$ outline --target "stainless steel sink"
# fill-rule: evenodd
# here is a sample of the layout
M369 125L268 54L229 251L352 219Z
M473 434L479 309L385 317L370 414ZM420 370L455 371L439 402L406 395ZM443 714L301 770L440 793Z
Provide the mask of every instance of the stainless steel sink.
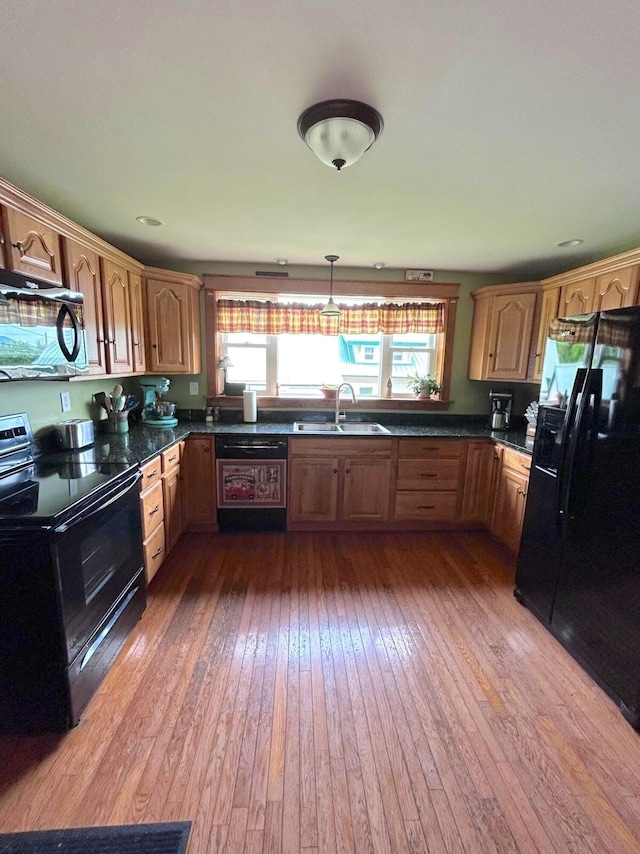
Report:
M390 431L379 423L367 423L347 422L340 425L340 431L344 433L373 434L388 434Z
M391 431L377 423L348 422L337 425L331 422L294 422L293 428L294 432L337 433L352 433L369 435L372 434L387 434Z
M335 423L325 422L294 422L293 429L296 432L340 432L339 428Z

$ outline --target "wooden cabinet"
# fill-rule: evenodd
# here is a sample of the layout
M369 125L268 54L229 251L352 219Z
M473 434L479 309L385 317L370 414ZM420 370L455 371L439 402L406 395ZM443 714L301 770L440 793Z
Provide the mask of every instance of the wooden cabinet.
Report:
M60 236L57 231L37 219L11 207L2 207L2 232L5 244L5 261L7 268L48 282L62 284L63 279L62 253Z
M638 273L639 269L637 265L623 268L614 272L601 275L596 278L594 302L594 311L601 311L627 307L638 303Z
M464 448L464 443L460 440L405 438L398 440L398 458L394 507L394 517L395 521L455 522L457 518Z
M134 373L146 373L146 367L144 305L141 274L129 270L128 274L131 320L131 343L132 365Z
M389 515L390 486L393 439L349 439L340 437L329 439L291 439L289 445L288 528L297 531L305 527L327 527L338 528L363 527L386 521Z
M491 480L492 465L494 453L494 445L489 441L478 440L466 441L465 470L461 511L461 521L465 523L484 525L489 517L489 503L491 493L489 487Z
M183 491L182 460L185 442L183 441L177 443L161 454L162 482L166 549L168 554L180 539L185 527L185 513Z
M163 562L166 554L166 547L164 523L164 509L161 476L161 462L159 456L141 467L142 479L142 488L140 497L142 522L144 563L147 585L151 581Z
M557 316L564 317L589 313L595 310L594 307L596 287L596 276L568 283L561 288L559 308L559 312Z
M131 329L131 312L128 277L128 270L123 266L103 257L101 261L107 366L108 373L112 374L133 373L133 363Z
M481 380L530 381L533 373L532 344L538 339L534 337L538 308L539 282L514 285L492 286L473 292L474 310L468 372L469 379Z
M551 288L542 292L540 318L537 337L537 342L534 360L533 381L538 383L542 381L545 349L548 336L550 321L559 316L560 288Z
M499 539L514 553L518 552L522 531L528 489L531 460L530 456L507 447L498 446L498 452L501 456L501 462L495 494L495 501L491 523L491 529L495 536Z
M187 529L194 531L214 531L218 530L216 497L214 440L212 436L190 435L186 441L182 466L182 472L184 479L184 501Z
M65 280L71 288L83 294L83 309L88 369L89 374L103 375L107 373L104 322L99 258L98 253L70 238L63 238L63 253Z
M171 374L198 374L201 370L200 310L199 302L200 280L196 277L147 267L144 272L144 282L147 310L148 352L148 369L150 373Z

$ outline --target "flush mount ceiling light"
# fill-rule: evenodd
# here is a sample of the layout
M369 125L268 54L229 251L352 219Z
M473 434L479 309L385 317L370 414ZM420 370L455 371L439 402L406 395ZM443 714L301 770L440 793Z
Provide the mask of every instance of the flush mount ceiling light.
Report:
M378 270L382 269L386 266L386 262L378 261L380 262L375 262L373 265L374 268Z
M307 145L323 163L339 170L355 163L371 146L381 133L384 125L381 115L373 108L359 101L340 99L319 102L305 110L298 119L298 132Z
M556 246L561 248L568 247L572 247L580 245L584 242L582 239L571 239L556 243Z
M159 226L164 225L162 221L156 218L148 216L138 216L135 220L144 225L151 226Z
M333 283L333 265L340 257L336 255L328 255L324 257L331 264L330 290L330 294L328 302L322 309L320 313L322 317L340 317L340 308L334 303L332 295Z
M281 266L286 266L288 263L288 259L280 257L281 258L276 258L274 259L277 264Z

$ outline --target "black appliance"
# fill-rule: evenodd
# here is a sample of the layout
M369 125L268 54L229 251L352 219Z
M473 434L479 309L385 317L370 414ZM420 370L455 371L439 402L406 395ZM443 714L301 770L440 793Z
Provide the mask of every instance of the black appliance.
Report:
M89 452L58 454L33 458L31 431L26 413L0 418L0 730L12 732L62 731L75 724L146 606L139 493L141 477L137 466L89 459Z
M60 380L86 373L88 365L83 317L83 297L81 293L0 268L0 380L55 379Z
M546 348L530 480L516 580L516 597L536 615L572 655L618 704L631 725L640 729L640 306L552 321Z
M219 531L247 531L286 530L286 462L289 442L286 437L238 434L219 434L215 440L216 455L217 509Z

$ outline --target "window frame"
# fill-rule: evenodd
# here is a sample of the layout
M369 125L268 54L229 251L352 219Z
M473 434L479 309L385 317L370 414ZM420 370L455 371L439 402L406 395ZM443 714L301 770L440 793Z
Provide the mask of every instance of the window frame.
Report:
M416 285L412 283L384 281L338 281L334 280L334 300L351 298L407 302L427 299L441 301L445 304L445 327L443 345L438 351L436 370L441 382L441 392L438 399L425 401L412 397L380 397L366 398L358 403L359 408L406 410L447 409L450 403L450 385L457 300L460 286L456 283L432 283ZM207 402L224 407L238 407L238 398L223 396L222 391L222 376L218 366L219 352L219 337L216 331L216 302L220 297L242 299L272 299L278 294L294 294L317 296L319 301L327 297L328 287L326 280L304 279L278 275L267 281L253 277L208 274L203 276L205 297L205 335L207 363ZM292 409L304 406L316 409L327 408L327 401L321 398L304 396L295 398L259 394L259 403L270 408ZM387 348L388 367L385 376L389 376L392 365L391 348ZM380 393L385 394L384 382Z

